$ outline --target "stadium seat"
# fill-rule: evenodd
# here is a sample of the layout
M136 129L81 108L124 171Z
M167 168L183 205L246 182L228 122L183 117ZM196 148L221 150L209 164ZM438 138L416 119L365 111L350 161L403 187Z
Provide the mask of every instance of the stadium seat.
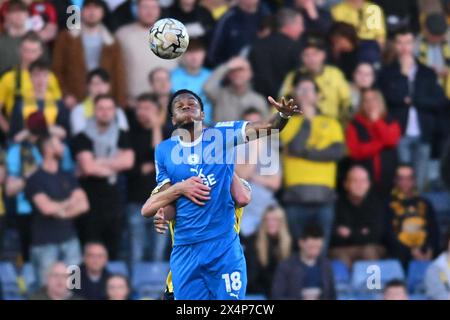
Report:
M19 300L23 299L23 298L20 292L20 289L17 282L17 274L15 269L12 263L8 262L2 262L0 265L0 279L2 291L3 298L6 300Z
M425 273L429 266L431 262L429 261L422 261L414 260L409 263L407 275L407 279L408 291L413 294L420 294L425 291L424 284Z
M147 263L149 262L140 262L142 263L137 263L133 266L132 279L132 286L136 291L140 299L148 298L153 299L157 299L165 289L165 282L169 268L169 263L161 262Z
M266 295L260 294L248 294L247 296L246 294L245 300L266 300L268 299L264 296Z
M335 285L338 292L344 292L349 290L350 278L350 273L347 267L342 261L338 260L333 260L331 264L333 270Z
M396 279L404 280L405 278L404 272L401 265L399 261L394 259L389 259L387 260L372 260L356 261L353 265L353 269L351 281L352 289L356 292L367 292L374 289L368 288L367 283L370 277L376 276L376 271L379 270L380 281L381 289L387 282L391 280ZM371 269L374 267L379 269Z
M413 294L409 295L409 300L428 300L427 296L423 294Z
M108 263L107 268L107 269L110 273L124 275L122 276L129 277L129 274L128 269L125 262L121 261L112 261Z

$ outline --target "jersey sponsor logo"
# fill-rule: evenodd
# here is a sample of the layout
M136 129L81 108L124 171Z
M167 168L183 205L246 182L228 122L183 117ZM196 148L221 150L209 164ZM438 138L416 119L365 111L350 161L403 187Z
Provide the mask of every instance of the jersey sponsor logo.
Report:
M198 166L194 168L191 168L190 171L194 173L195 173L195 175L202 179L203 183L204 184L209 187L210 187L214 186L217 182L217 181L214 174L210 174L206 175L203 173L203 168L199 168Z

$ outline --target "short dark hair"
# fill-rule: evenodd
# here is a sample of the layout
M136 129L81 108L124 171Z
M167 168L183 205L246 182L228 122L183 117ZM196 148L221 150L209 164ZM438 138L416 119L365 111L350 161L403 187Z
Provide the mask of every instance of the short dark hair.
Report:
M144 94L140 94L136 99L137 102L150 102L154 104L160 109L160 108L156 95L152 93L142 93Z
M96 105L100 100L104 100L104 99L113 101L115 106L115 101L112 95L108 94L101 94L97 95L94 99L94 105Z
M97 68L92 70L87 74L86 79L87 83L90 83L94 77L98 77L104 82L109 83L111 82L111 78L110 75L105 69L101 68Z
M300 83L305 82L312 82L314 86L316 92L319 92L319 88L317 84L314 79L310 76L303 73L297 73L294 78L293 84L294 82L294 88L296 88Z
M334 37L339 36L343 37L347 39L351 42L354 47L356 47L359 41L359 40L356 29L353 25L343 22L337 22L332 25L332 26L328 35L329 40L330 40Z
M106 5L106 3L104 1L100 0L85 0L83 4L82 8L84 8L89 5L95 5L104 9L105 9Z
M255 107L248 107L250 108L246 108L242 113L241 118L245 118L247 116L251 114L255 114L254 113L258 114L262 116L263 115L261 111Z
M108 276L106 283L108 283L110 279L115 278L120 278L124 280L131 294L131 285L130 281L128 277L122 274L118 273L113 273Z
M37 33L33 31L29 31L23 36L21 40L21 44L22 44L26 41L37 43L39 43L43 48L43 42L42 40Z
M169 102L169 111L172 116L173 114L173 103L177 96L184 94L189 94L193 96L199 102L201 111L205 110L204 109L203 102L199 96L194 92L186 89L183 89L176 91L172 96Z
M188 47L186 51L204 50L206 50L206 47L202 39L198 38L192 38L194 39L190 39Z
M51 69L50 63L47 60L43 59L38 59L30 64L29 68L29 72L31 73L36 70L41 70L50 71Z
M170 75L170 71L167 69L163 67L158 67L154 69L149 73L148 78L148 80L151 84L153 81L153 79L156 73L160 71L163 71Z
M384 291L385 293L389 288L398 287L403 287L407 292L407 287L405 282L402 280L398 279L394 279L389 281L385 284L383 292Z
M315 239L319 239L324 237L324 233L322 228L319 226L315 224L309 224L304 227L299 238L300 240Z
M293 22L296 18L300 16L301 18L301 14L297 11L289 8L282 8L277 11L275 18L275 26L277 30L279 30L285 26Z
M28 13L28 8L26 4L21 0L10 0L7 5L7 12L16 11L27 11Z
M413 31L409 28L405 26L404 26L395 31L393 35L393 39L396 40L398 36L408 35L409 34L413 36L415 36L414 35Z

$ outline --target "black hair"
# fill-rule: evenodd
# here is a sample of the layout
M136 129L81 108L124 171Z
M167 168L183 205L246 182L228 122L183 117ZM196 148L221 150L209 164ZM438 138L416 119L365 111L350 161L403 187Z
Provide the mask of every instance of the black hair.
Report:
M310 224L306 226L305 226L299 238L301 240L305 240L313 238L314 239L319 239L324 237L324 233L322 228L319 226L315 224Z
M403 287L407 292L407 287L405 282L402 280L398 279L394 279L389 281L385 284L384 291L385 293L389 288L398 287Z
M248 107L250 108L246 108L242 113L241 118L245 118L247 116L251 114L255 114L254 113L258 114L262 116L263 115L261 111L258 109L254 107Z
M302 82L312 82L314 86L316 92L317 94L320 90L317 84L314 79L310 76L306 74L302 73L297 73L294 78L293 84L294 82L294 88L295 88Z
M396 39L398 36L410 34L413 36L414 36L414 34L413 32L409 27L405 26L400 28L393 33L393 39Z
M104 82L109 83L111 82L111 78L110 75L105 69L101 68L97 68L92 70L87 74L86 78L86 82L89 83L91 82L94 77L98 77Z
M201 111L205 110L204 109L203 102L199 96L195 93L192 91L186 89L183 89L176 91L172 96L169 102L169 112L172 117L173 113L173 103L176 98L180 95L185 94L189 94L193 96L199 103Z
M38 59L30 64L29 68L29 72L31 73L35 70L43 70L50 71L51 69L50 63L47 60L43 59Z
M141 93L136 99L137 102L150 102L156 105L159 110L160 108L156 95L152 93Z
M43 42L42 40L36 32L32 31L28 31L22 38L21 40L21 44L27 41L38 43L43 47Z
M95 106L98 102L99 101L104 99L111 100L115 103L115 101L112 95L108 94L99 94L101 95L97 95L94 99L94 104Z

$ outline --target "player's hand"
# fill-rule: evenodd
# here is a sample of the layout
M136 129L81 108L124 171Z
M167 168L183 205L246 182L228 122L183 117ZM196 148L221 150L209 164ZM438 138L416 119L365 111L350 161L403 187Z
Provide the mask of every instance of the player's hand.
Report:
M189 199L196 204L201 206L205 205L205 201L209 201L210 188L203 184L203 180L195 175L184 181L179 183L180 190L183 196Z
M281 97L281 98L280 102L278 102L273 98L270 95L268 98L269 103L276 109L281 113L287 116L291 116L295 113L302 113L301 108L299 107L295 104L293 98L288 101L286 101L285 97Z
M160 208L157 212L153 218L154 227L157 233L164 234L168 228L168 223L169 223L165 218L164 212L164 208Z

